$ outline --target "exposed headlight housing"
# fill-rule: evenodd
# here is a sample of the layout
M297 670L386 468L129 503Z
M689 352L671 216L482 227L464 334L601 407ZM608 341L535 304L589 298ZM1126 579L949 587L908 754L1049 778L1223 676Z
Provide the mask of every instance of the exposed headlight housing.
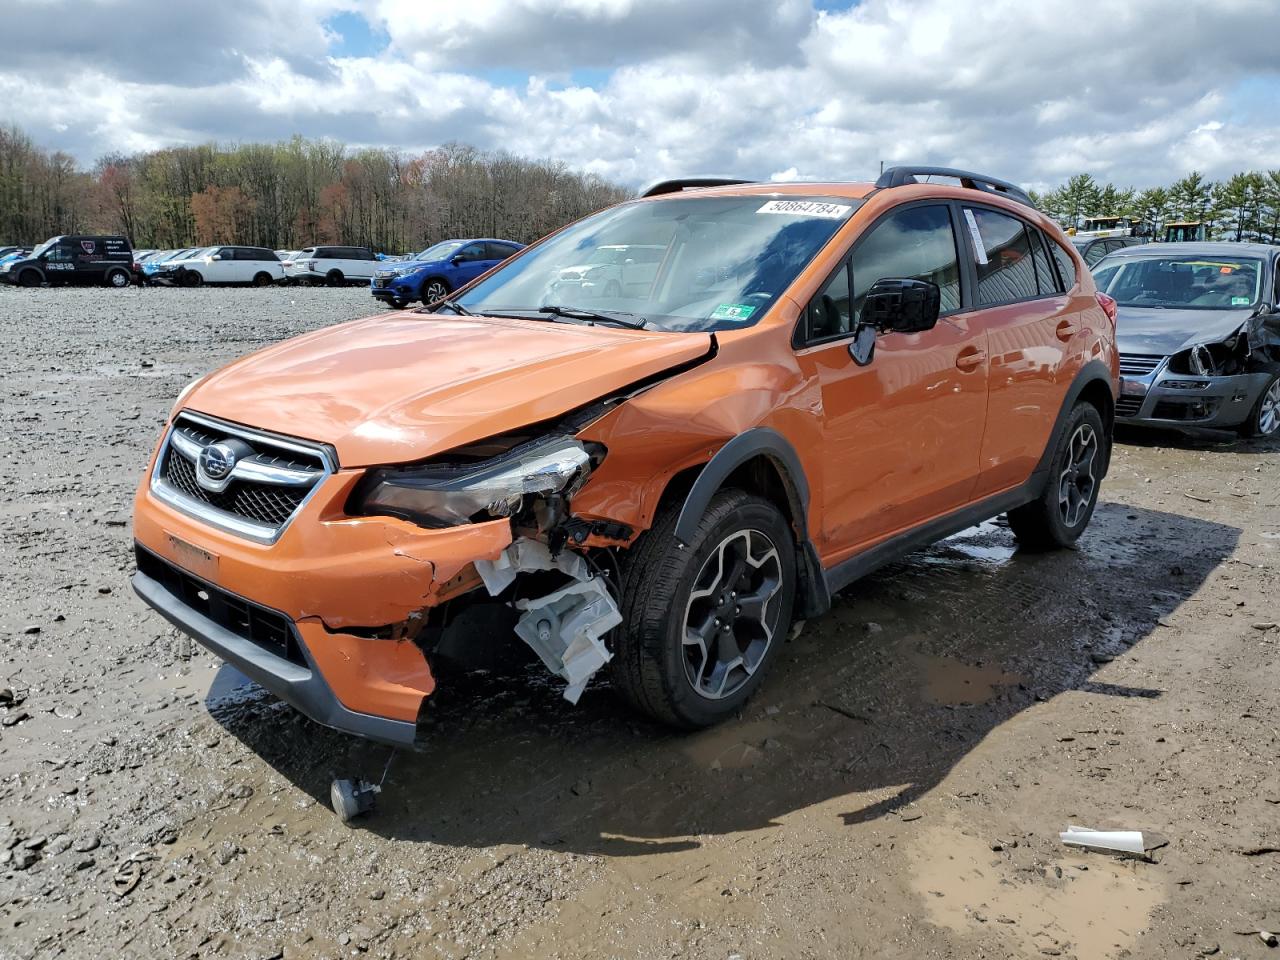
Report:
M440 463L372 470L357 489L352 502L353 512L362 515L391 515L431 529L460 525L476 520L516 516L524 508L527 499L559 493L570 495L583 485L593 466L593 454L579 440L565 435L540 439L520 445L497 457L470 463Z

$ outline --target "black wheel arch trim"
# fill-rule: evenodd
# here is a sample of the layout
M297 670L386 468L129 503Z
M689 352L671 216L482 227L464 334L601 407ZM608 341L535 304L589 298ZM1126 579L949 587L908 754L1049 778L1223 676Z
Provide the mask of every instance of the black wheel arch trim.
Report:
M810 492L806 474L794 447L779 432L767 427L756 427L734 437L718 450L702 469L685 499L674 529L674 536L681 547L688 548L711 501L734 470L756 457L765 456L772 462L781 479L788 499L797 538L799 582L796 593L796 616L801 617L816 616L830 607L830 599L819 558L808 535L808 515Z
M1074 379L1065 396L1044 451L1032 475L1038 495L1041 485L1048 476L1050 464L1066 427L1067 421L1085 389L1095 383L1101 384L1111 398L1111 409L1099 411L1108 441L1106 458L1103 464L1102 478L1107 474L1111 453L1111 443L1114 432L1114 412L1115 396L1112 386L1111 371L1103 361L1096 358L1085 363Z

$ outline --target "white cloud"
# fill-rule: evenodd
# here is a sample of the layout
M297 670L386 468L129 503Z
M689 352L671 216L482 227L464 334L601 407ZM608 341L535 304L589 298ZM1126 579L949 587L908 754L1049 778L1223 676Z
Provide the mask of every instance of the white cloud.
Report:
M88 3L75 30L43 31L40 4L20 0L6 12L0 52L0 90L7 116L43 143L90 161L100 153L206 140L283 139L295 133L418 150L451 140L557 159L631 184L691 172L846 179L873 177L881 160L970 166L1037 187L1080 171L1138 186L1169 180L1195 167L1216 178L1241 168L1280 166L1280 125L1271 105L1280 90L1275 38L1280 35L1280 6L1272 0L1132 0L1122 5L1094 0L866 0L846 12L816 12L806 0L480 0L424 6L407 0L319 0L302 5L256 0L223 3L204 19L182 3L156 21L157 4L117 0ZM336 57L326 21L338 9L358 9L391 40L388 49L367 57Z

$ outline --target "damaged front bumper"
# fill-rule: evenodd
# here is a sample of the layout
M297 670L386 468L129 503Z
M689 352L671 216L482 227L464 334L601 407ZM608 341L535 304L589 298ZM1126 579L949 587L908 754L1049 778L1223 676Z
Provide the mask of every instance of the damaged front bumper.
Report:
M1269 381L1269 374L1263 372L1226 376L1211 376L1171 372L1168 357L1146 376L1122 372L1119 397L1116 406L1116 423L1171 428L1186 427L1228 429L1236 428L1246 420Z
M428 610L482 584L473 561L498 558L513 538L506 520L430 531L393 518L345 516L342 509L361 473L353 470L328 477L274 544L256 543L212 527L155 498L145 480L135 497L134 528L139 568L132 582L139 596L179 628L317 722L365 737L406 746L414 744L423 703L436 687L433 674L415 636Z

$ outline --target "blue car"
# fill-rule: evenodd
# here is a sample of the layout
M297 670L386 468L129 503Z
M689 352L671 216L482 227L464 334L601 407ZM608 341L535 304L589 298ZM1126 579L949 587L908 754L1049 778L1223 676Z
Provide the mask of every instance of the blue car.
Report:
M372 296L396 309L402 309L413 302L434 303L487 271L523 248L522 244L507 240L489 239L446 240L406 259L376 270L371 283Z

